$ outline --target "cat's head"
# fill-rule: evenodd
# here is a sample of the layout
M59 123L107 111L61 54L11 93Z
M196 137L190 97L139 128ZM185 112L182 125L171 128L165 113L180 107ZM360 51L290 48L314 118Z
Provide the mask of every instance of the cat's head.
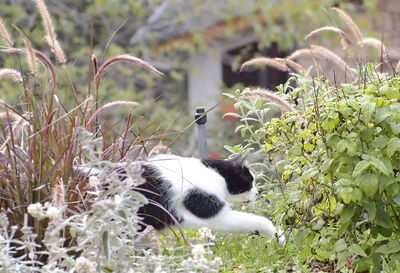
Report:
M257 191L254 185L254 175L250 171L244 164L245 158L240 154L228 160L216 159L207 159L202 162L208 167L216 170L225 180L227 184L227 189L229 194L228 201L251 201L255 199Z

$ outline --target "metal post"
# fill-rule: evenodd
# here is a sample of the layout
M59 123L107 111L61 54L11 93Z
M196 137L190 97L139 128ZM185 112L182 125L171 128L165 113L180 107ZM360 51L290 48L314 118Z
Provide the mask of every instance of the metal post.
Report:
M195 120L198 125L198 139L200 155L201 159L207 159L208 157L207 145L206 128L205 124L207 121L207 116L205 111L203 107L197 107L196 110L195 116Z

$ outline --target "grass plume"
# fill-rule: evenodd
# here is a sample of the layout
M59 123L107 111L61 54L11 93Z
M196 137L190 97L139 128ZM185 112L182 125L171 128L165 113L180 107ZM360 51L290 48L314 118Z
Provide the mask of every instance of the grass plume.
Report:
M321 46L314 45L310 45L310 48L302 49L300 49L294 52L289 56L286 58L293 60L298 59L304 57L313 57L317 58L321 60L325 60L339 68L343 70L346 74L351 76L352 80L354 77L354 73L350 68L338 55L326 48Z
M281 107L282 111L282 114L295 111L295 110L291 104L281 97L273 92L269 90L263 89L257 89L253 90L247 90L242 93L245 97L252 98L259 98L269 102L271 102Z
M53 26L50 14L44 1L42 0L33 0L35 3L38 9L42 19L43 24L46 34L45 39L48 44L50 47L58 62L63 64L66 63L67 59L57 39L57 36Z
M349 15L340 9L335 7L331 8L331 9L335 11L341 19L345 22L352 32L355 38L356 38L356 42L359 43L363 40L363 36L360 30L356 24Z
M30 41L21 29L14 25L12 26L18 31L22 38L24 43L27 56L27 59L30 70L32 74L36 74L38 70L37 61L35 54L35 50L34 50Z
M57 208L61 208L65 203L65 193L64 184L61 179L60 182L56 184L56 185L54 188L52 198L52 202L53 206Z
M268 66L276 69L280 71L287 72L290 70L293 70L299 72L306 70L300 65L292 60L285 58L276 58L260 57L258 58L254 58L246 62L241 65L240 72L244 69L249 66L258 65L264 65L268 67Z
M91 126L91 125L98 115L105 110L111 107L122 105L129 106L133 106L131 107L138 105L138 103L133 101L115 101L104 105L97 110L90 118L87 124L87 128L90 128Z
M115 62L124 61L131 62L136 64L150 71L160 75L164 75L163 73L159 71L150 64L144 61L139 58L132 56L128 54L123 54L121 55L115 56L109 59L104 63L100 66L95 76L94 80L96 88L100 87L99 86L100 77L106 68Z
M275 58L261 57L257 57L259 58L254 58L248 61L247 61L241 65L240 72L244 69L249 66L260 65L266 65L264 66L275 68L275 69L281 71L286 72L288 71L288 67L280 60Z
M18 71L14 69L3 68L5 69L0 69L0 80L4 78L10 78L14 81L19 83L24 81L19 71Z
M51 73L52 81L52 86L53 92L55 92L57 83L56 82L56 78L55 69L53 64L49 58L41 52L36 50L34 50L34 55L48 67ZM9 48L2 51L9 53L25 54L28 54L28 51L24 49L20 48Z
M1 17L0 18L0 37L4 39L11 48L13 45L13 41L12 37L9 33Z
M378 39L371 37L366 37L368 38L364 38L360 43L360 45L366 46L370 46L376 49L381 57L382 57L384 63L388 63L389 61L388 51L384 44Z
M310 32L310 33L306 35L306 39L308 40L313 37L322 32L329 31L331 31L337 33L343 38L346 40L347 44L349 44L352 48L354 52L356 55L358 64L360 65L361 63L361 59L355 45L350 37L347 33L340 29L336 27L330 26L326 26L314 30Z

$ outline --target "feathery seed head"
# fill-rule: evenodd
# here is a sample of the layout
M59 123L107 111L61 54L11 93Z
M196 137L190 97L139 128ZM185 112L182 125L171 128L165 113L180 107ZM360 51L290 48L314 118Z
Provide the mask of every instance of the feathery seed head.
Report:
M11 36L8 31L3 21L0 16L0 37L4 39L8 44L11 47L13 45L13 41Z

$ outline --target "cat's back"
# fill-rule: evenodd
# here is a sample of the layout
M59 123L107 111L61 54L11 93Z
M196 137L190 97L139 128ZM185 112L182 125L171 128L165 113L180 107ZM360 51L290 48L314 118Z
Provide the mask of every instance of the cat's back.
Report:
M225 183L223 177L218 174L215 170L209 168L202 163L202 161L196 158L184 157L163 154L161 155L153 156L146 161L146 165L156 170L160 178L168 183L170 183L174 192L181 192L193 187L198 187L207 190L212 183L212 190L215 191L215 186L219 185L223 186Z

